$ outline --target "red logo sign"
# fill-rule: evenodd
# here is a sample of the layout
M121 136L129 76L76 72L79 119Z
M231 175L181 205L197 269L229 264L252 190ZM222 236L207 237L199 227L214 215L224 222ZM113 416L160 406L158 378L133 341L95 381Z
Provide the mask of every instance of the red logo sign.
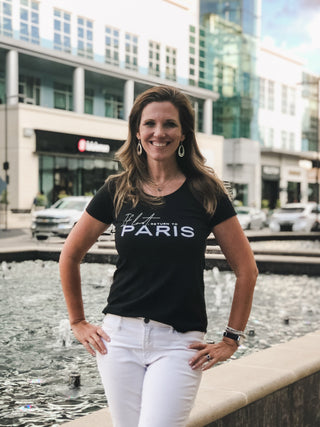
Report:
M86 140L82 138L82 140L81 138L78 142L78 150L81 152L85 152L86 150Z

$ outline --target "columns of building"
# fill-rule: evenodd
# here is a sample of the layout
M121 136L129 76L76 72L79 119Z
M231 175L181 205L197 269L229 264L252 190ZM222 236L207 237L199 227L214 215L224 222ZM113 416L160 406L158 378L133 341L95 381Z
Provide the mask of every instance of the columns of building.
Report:
M128 80L125 82L124 89L124 120L128 120L130 112L134 102L134 81L132 80Z
M78 67L74 69L73 74L73 111L77 113L82 114L84 113L85 89L85 72L83 68L82 67Z
M6 101L8 105L12 105L18 103L19 87L19 67L18 62L19 64L18 52L14 50L10 50L6 55Z
M211 99L206 99L204 103L203 120L203 129L204 133L211 135L212 133L213 128L212 124L213 118L213 103Z

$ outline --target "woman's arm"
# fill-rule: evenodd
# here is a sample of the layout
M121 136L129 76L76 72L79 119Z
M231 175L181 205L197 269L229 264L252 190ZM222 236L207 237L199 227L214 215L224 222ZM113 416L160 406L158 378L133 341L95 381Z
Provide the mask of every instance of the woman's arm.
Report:
M80 219L70 233L64 244L60 257L59 263L61 283L69 315L70 324L75 336L85 347L90 354L95 355L95 349L102 353L106 353L106 349L101 337L108 341L109 337L101 328L90 324L85 319L81 288L80 263L87 252L101 234L108 226L84 212Z
M240 331L244 331L250 314L252 303L254 289L258 273L258 271L250 245L239 223L237 217L232 217L214 227L213 232L218 243L236 277L236 281L232 304L230 313L228 326ZM206 360L207 354L212 358L203 368L204 370L209 368L216 363L227 359L237 350L237 344L234 340L224 337L220 343L216 344L204 344L198 343L192 344L191 348L199 350L195 357L191 358L190 365L195 369L201 367Z

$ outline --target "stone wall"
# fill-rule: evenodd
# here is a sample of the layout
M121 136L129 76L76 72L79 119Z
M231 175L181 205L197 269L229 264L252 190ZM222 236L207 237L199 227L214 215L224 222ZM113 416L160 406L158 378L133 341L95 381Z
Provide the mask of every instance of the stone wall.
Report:
M206 425L206 427L248 427L252 426L267 427L311 427L320 426L320 370L318 372L302 379L269 395L226 416L221 419Z
M204 373L196 401L188 422L187 427L315 427L320 425L320 330L308 334L300 338L289 341L235 360L224 363ZM66 427L112 427L112 422L107 408L63 425Z

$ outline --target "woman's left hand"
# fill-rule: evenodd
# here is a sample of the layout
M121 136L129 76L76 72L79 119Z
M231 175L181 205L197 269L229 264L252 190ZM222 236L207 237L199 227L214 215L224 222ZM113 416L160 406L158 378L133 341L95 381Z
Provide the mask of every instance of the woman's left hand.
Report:
M238 348L237 343L233 340L224 338L222 341L216 344L209 344L200 342L196 342L190 345L189 348L198 350L194 357L189 361L189 363L192 369L201 369L204 371L210 368L215 364L229 359L232 355Z

